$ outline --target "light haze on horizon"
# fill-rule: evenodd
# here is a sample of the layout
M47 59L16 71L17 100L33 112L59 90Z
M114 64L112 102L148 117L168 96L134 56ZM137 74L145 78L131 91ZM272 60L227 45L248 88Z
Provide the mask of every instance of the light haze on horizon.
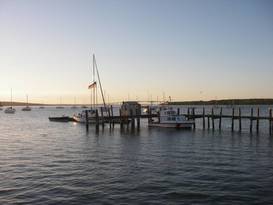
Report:
M174 100L199 100L237 98L273 98L273 2L269 0L200 0L158 1L154 0L138 1L127 0L109 1L34 0L18 1L0 0L0 101L8 101L10 97L10 89L13 88L13 101L25 101L28 93L30 102L59 103L61 97L63 103L73 103L76 96L77 103L89 103L89 91L87 87L92 79L91 67L92 63L92 54L95 53L103 87L110 101L135 100L162 100L163 92Z

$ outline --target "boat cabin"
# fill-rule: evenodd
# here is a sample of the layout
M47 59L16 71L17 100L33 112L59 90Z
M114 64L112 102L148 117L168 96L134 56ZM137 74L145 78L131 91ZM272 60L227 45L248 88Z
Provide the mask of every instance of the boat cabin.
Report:
M136 101L125 101L127 102L123 102L121 106L121 116L130 116L131 114L134 115L140 115L141 113L141 105Z

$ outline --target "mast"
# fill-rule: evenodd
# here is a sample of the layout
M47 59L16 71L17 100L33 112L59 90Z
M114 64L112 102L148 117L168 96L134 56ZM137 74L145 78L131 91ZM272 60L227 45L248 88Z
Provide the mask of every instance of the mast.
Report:
M11 109L12 107L12 87L11 89Z
M95 55L93 54L94 65L96 69L97 74L99 83L101 93L104 106L106 109L106 105L105 101L102 87L99 74L96 61L95 59Z

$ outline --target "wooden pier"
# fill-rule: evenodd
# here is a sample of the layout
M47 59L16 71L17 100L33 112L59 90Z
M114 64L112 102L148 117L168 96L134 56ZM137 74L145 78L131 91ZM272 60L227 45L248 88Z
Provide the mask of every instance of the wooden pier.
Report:
M232 108L232 112L231 115L223 114L223 110L224 109L220 108L219 114L216 114L215 109L211 108L207 114L206 110L203 106L202 113L196 113L194 108L188 108L186 113L183 114L179 108L178 108L177 112L185 116L189 119L202 119L202 126L204 130L206 129L210 130L211 129L214 131L217 127L218 122L218 130L222 130L222 119L231 119L231 131L233 132L235 127L235 123L238 123L238 131L242 132L242 120L249 120L249 130L251 134L253 131L253 122L256 122L256 132L258 133L260 129L260 121L264 120L268 121L269 125L269 133L272 137L273 127L272 109L269 109L268 116L260 116L260 110L258 107L256 111L256 116L254 116L254 110L255 109L251 108L250 115L242 115L241 108ZM152 112L148 108L148 114L133 115L130 109L130 115L126 116L122 116L120 110L118 115L113 115L113 107L110 107L108 116L103 116L101 107L101 115L99 115L99 109L97 110L95 119L96 130L99 131L100 124L104 129L105 123L108 123L110 128L114 128L115 124L120 124L120 128L124 128L125 125L128 128L135 129L135 127L140 130L140 119L145 118L149 120L159 117L159 115L150 113ZM86 129L88 130L89 124L88 119L86 119ZM195 123L192 129L196 129ZM235 111L239 113L235 116ZM207 121L207 127L205 126Z

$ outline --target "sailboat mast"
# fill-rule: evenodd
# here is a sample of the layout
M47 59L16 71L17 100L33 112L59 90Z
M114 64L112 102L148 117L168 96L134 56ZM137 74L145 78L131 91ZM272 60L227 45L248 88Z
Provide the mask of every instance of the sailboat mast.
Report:
M11 89L11 108L12 106L12 87Z
M93 53L93 83L95 83L95 73L96 75L95 70L95 57ZM93 105L95 108L96 100L96 94L95 96L96 89L96 85L93 89Z
M105 101L102 87L99 74L96 61L95 60L95 56L93 53L94 63L96 70L98 78L100 89L101 93L104 106L105 108L106 106L106 105Z

